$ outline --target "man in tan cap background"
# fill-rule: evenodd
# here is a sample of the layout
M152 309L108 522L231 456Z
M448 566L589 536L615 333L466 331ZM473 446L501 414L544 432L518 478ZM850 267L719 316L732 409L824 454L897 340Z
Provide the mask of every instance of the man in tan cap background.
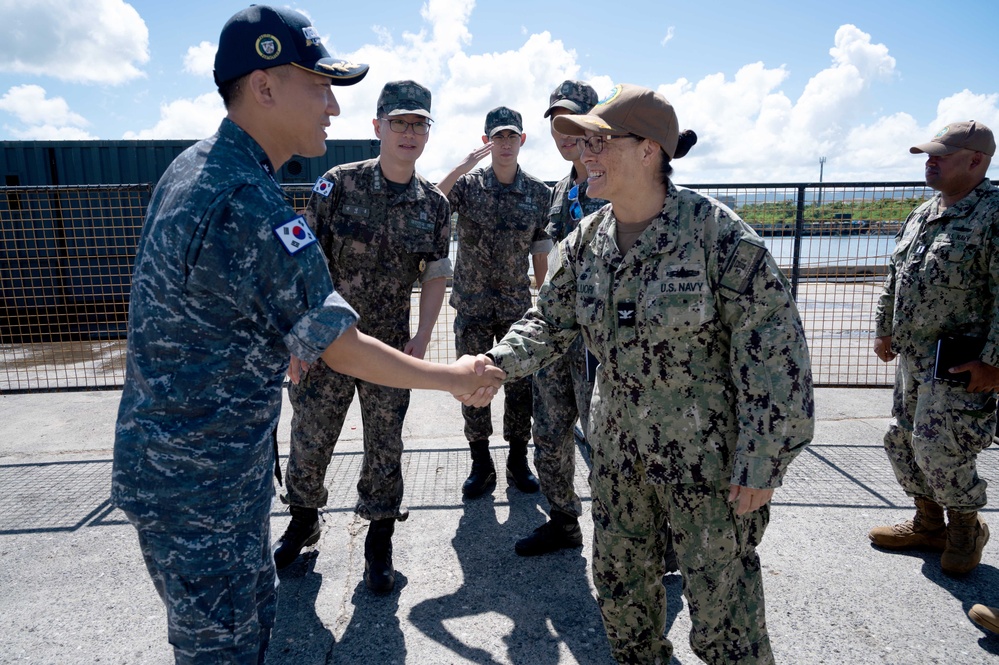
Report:
M999 315L995 295L999 289L999 191L985 176L997 146L991 129L975 121L949 123L928 142L909 148L912 154L926 154L925 182L938 193L911 213L901 229L877 309L874 352L884 363L898 358L892 421L883 443L900 485L916 504L916 516L898 524L873 528L868 535L874 546L890 550L924 549L941 552L941 569L949 575L964 575L977 568L990 531L977 512L986 504L986 482L977 475L976 455L991 443L996 426L996 394L999 389ZM952 360L944 352L952 347L967 353Z

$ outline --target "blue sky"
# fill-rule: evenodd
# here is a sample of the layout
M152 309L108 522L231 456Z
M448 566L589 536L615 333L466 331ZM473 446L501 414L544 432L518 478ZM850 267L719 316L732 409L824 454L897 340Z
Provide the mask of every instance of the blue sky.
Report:
M287 4L311 17L332 53L371 65L371 73L362 84L337 91L343 112L330 129L330 138L373 139L370 121L381 85L388 80L413 77L433 90L435 127L418 169L437 180L479 143L485 112L501 103L523 112L528 140L520 156L524 168L544 179L557 179L566 173L542 117L550 90L567 77L587 80L602 94L621 81L656 88L675 104L682 126L694 129L701 139L688 156L675 164L677 182L779 182L817 180L819 156L826 156L825 181L921 180L923 159L907 154L909 145L927 140L947 121L977 119L999 131L999 39L999 4L993 0L940 2L879 0L835 2L702 2L581 0L570 4L532 0L351 3L305 0ZM211 80L211 64L221 25L247 2L163 0L0 0L0 24L9 55L0 62L0 140L57 139L198 138L213 133L224 113Z

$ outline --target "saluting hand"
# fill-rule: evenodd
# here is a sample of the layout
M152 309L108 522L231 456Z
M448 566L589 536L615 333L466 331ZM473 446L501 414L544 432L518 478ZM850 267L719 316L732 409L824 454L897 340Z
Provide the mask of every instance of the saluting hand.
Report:
M459 164L458 169L461 169L464 173L468 173L480 161L490 153L493 146L493 141L489 141L478 147L467 155L463 161Z

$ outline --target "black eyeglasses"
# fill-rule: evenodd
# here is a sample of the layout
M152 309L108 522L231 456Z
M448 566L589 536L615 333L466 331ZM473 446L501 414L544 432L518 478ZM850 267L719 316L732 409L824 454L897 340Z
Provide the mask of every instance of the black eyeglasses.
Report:
M575 184L568 192L568 199L570 202L569 213L572 220L578 221L582 218L583 214L582 208L579 202L579 185Z
M497 134L490 137L490 141L494 143L514 143L520 139L521 134L517 133L508 133L510 134L503 135Z
M404 120L396 118L381 118L387 121L391 130L396 133L405 133L411 127L414 133L418 135L425 135L429 133L431 126L429 122L423 121L408 122Z
M640 138L633 134L623 134L619 135L598 135L588 138L580 137L576 139L576 145L581 151L585 148L589 150L592 154L598 154L602 152L606 143L613 139L631 137L636 138Z

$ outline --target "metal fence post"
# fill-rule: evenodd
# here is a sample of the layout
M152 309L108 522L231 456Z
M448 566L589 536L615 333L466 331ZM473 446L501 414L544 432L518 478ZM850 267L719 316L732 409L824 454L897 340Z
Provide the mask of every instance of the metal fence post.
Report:
M801 258L801 243L804 230L804 208L805 186L802 185L797 188L797 194L795 224L795 228L793 242L791 276L791 290L792 296L797 300L798 292L798 286L800 278Z

